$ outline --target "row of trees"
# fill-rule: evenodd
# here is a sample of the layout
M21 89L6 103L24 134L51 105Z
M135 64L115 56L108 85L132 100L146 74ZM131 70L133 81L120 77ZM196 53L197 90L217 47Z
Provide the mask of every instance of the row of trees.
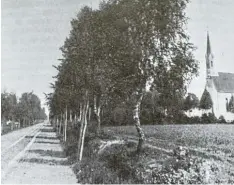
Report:
M183 106L183 110L188 111L186 110L190 110L195 108L206 109L204 110L211 109L213 105L213 103L211 97L208 91L205 89L201 97L200 102L198 98L195 94L191 93L188 93L188 94L184 101Z
M185 10L188 0L143 0L139 1L133 0L109 0L101 3L98 10L93 10L89 7L84 7L71 22L71 30L61 49L63 56L59 65L54 67L59 71L55 78L55 83L51 84L54 92L47 95L48 102L50 109L50 117L52 121L58 125L64 125L64 140L66 140L66 132L68 119L77 121L81 124L78 146L78 160L81 160L86 129L90 119L96 120L96 135L100 134L102 119L105 115L111 114L117 105L130 107L131 112L129 113L132 117L132 122L135 126L139 136L138 151L141 150L145 138L140 121L140 111L142 101L147 91L157 92L162 103L162 111L167 112L177 112L178 97L183 97L186 91L186 85L197 72L198 64L193 55L194 46L189 42L189 38L184 28L187 20Z
M205 89L200 100L200 102L198 98L197 98L195 94L191 93L190 92L184 101L184 105L183 109L187 111L188 110L195 108L206 109L211 109L213 105L213 103L210 95L208 91ZM226 110L229 112L233 112L234 114L234 96L231 96L230 100L229 101L226 97Z
M34 123L35 120L43 119L43 120L47 118L45 111L45 109L41 107L41 103L40 100L37 95L36 96L33 92L27 93L23 93L19 99L17 99L17 97L15 93L9 93L5 91L1 93L1 119L6 121L10 120L12 121L19 122L21 126L26 126Z

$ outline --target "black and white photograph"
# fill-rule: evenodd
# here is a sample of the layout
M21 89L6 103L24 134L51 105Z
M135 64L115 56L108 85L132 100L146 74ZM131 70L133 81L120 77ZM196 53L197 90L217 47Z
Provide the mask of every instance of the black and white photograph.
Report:
M234 28L234 0L1 0L1 184L234 184Z

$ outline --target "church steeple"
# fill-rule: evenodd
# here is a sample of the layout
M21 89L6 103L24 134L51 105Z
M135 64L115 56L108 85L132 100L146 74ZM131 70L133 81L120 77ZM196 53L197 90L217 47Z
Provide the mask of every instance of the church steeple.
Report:
M207 78L211 78L213 76L217 76L214 69L214 65L213 60L214 59L211 49L211 47L209 34L207 31L207 49L205 59L206 57L206 66Z
M211 54L211 48L209 36L209 33L207 31L207 49L206 53L207 55Z

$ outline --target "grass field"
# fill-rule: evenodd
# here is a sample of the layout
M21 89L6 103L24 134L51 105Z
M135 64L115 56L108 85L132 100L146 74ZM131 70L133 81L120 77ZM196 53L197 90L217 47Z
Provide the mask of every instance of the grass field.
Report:
M174 149L179 146L183 146L187 148L191 156L195 158L207 161L207 167L211 167L208 165L214 162L219 169L219 173L214 175L214 177L209 177L212 175L205 175L209 178L216 178L216 180L206 182L216 182L216 181L220 182L233 183L234 177L234 125L228 124L210 124L208 125L167 125L147 126L143 126L145 132L146 138L146 146L153 148L159 151L158 156L155 156L155 160L165 160L170 157ZM137 133L134 126L125 126L121 127L105 127L104 131L116 137L123 138L137 142ZM159 156L164 156L163 158Z
M223 151L229 150L229 153L234 152L234 124L227 124L223 125L219 124L210 124L208 125L167 125L147 126L143 126L147 140L155 140L154 144L158 144L163 143L163 146L167 148L171 145L175 146L180 145L198 148L199 147L206 149L213 149L214 147L225 150ZM137 136L136 130L134 126L125 126L121 127L105 127L105 131L111 133L124 136Z

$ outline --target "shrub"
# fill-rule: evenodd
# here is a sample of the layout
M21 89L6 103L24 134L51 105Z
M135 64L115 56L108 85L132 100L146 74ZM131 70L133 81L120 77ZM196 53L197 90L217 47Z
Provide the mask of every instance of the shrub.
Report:
M159 184L201 184L210 183L208 184L220 183L220 179L216 176L219 172L219 169L217 164L213 161L209 161L190 157L185 160L178 160L170 159L166 161L166 163L161 170L157 170L152 172L152 178L151 176L152 182L150 183ZM209 176L206 175L209 174Z
M213 104L211 97L209 92L205 89L202 95L200 102L200 108L203 109L207 109L205 110L212 108Z
M87 184L119 184L120 182L118 175L114 172L107 168L104 162L97 160L92 160L92 162L91 163L89 158L84 158L82 161L82 162L76 164L73 168L74 171L77 176L78 182L78 183Z
M190 118L190 123L195 124L201 123L201 118L199 116L195 116Z
M188 95L185 99L183 105L183 109L185 110L189 110L195 108L199 106L199 100L196 95L192 93L188 93Z
M208 113L208 116L205 112L203 115L202 113L201 122L202 123L213 123L217 122L217 119L213 113Z
M221 115L218 120L218 123L227 123L223 115Z

